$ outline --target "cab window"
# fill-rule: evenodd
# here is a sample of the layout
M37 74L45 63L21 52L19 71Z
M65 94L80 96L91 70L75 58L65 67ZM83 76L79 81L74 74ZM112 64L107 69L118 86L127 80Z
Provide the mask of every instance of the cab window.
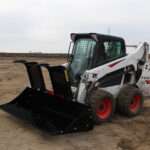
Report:
M107 60L111 60L119 58L123 56L124 54L123 46L121 42L119 41L104 41L103 46L104 44L104 48L105 58Z

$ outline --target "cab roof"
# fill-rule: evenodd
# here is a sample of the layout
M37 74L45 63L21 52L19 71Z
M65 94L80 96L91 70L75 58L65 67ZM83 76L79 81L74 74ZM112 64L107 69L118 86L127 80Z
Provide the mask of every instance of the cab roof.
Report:
M71 39L74 41L78 40L76 39L85 38L91 38L95 40L96 41L98 41L105 40L103 41L108 40L116 40L124 42L124 39L120 37L109 35L102 34L96 33L71 33Z

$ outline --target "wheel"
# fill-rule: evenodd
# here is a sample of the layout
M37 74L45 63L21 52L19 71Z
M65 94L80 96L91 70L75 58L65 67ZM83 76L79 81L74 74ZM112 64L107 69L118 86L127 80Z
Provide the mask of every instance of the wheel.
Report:
M132 117L138 115L141 111L143 107L144 98L143 97L142 93L138 88L131 85L126 85L128 86L123 87L120 92L117 99L117 109L120 113L129 117Z
M91 107L92 107L93 113L95 119L95 123L98 124L102 123L103 122L110 121L112 118L113 114L115 110L115 100L111 94L103 90L99 89L94 89L96 90L92 90L91 94L89 95L88 102Z

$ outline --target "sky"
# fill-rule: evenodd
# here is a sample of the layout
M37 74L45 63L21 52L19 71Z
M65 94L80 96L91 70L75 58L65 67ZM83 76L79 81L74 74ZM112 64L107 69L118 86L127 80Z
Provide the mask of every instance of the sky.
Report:
M91 32L95 32L99 33L115 35L120 36L124 38L128 44L137 44L143 41L150 41L150 0L0 0L0 52L35 52L58 53L64 53L68 51L69 44L70 40L70 33L81 32L79 33Z

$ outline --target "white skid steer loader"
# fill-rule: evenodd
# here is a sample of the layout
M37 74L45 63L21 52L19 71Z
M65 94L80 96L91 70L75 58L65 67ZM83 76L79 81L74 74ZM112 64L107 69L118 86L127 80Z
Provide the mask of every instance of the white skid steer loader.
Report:
M70 132L85 131L92 129L95 123L98 124L110 120L116 110L122 114L131 117L138 115L143 108L144 96L150 96L150 64L148 61L149 44L145 42L138 45L140 46L135 47L134 52L131 53L130 48L126 47L124 39L118 37L93 33L80 34L72 33L71 38L73 45L70 45L68 56L68 63L58 66L51 66L48 64L38 64L37 62L15 61L18 63L23 63L26 67L30 79L31 87L27 87L20 96L11 102L1 106L2 109L18 117L34 121L35 124L55 134L61 134ZM41 67L48 69L53 88L53 91L46 89L44 82ZM127 54L127 48L130 51Z

